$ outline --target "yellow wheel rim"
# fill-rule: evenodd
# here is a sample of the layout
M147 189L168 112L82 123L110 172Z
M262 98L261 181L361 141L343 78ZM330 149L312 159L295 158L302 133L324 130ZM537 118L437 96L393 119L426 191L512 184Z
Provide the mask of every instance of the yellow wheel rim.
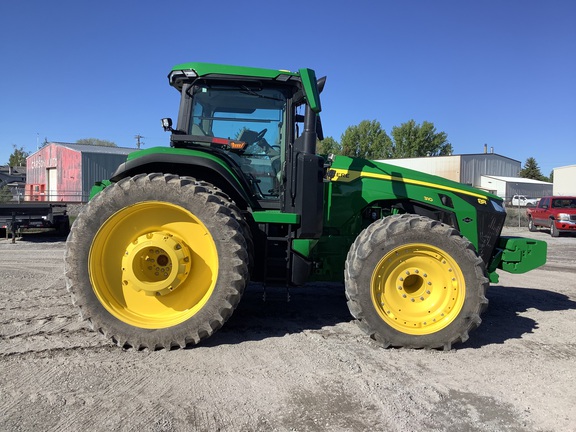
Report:
M211 234L204 224L190 212L179 206L164 202L149 201L126 207L112 215L98 231L91 246L88 263L90 278L94 292L101 303L112 315L127 324L141 328L156 329L170 327L183 322L193 316L204 306L214 289L218 272L217 250Z
M464 303L466 288L463 273L454 259L443 250L426 244L408 244L393 249L380 260L373 273L371 283L372 300L377 311L383 320L394 329L406 334L417 335L425 335L434 333L448 326L459 314Z

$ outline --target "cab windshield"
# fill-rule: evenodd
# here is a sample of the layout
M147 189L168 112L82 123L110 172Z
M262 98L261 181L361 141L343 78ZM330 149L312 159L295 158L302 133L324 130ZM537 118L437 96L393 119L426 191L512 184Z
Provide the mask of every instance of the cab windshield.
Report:
M195 136L209 136L244 141L246 146L243 152L235 153L236 159L242 170L253 180L256 191L263 199L277 199L279 192L278 182L284 157L285 139L283 128L286 116L286 97L279 89L242 86L227 86L195 85L191 90L193 100L188 134Z

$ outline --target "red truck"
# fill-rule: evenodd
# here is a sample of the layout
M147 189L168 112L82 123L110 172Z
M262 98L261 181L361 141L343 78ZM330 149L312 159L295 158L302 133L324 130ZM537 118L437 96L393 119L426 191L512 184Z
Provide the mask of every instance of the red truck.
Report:
M530 231L536 231L540 227L545 227L550 229L550 233L552 237L558 237L561 232L572 232L576 233L576 196L550 196L541 198L536 207L527 209L527 214L529 222L528 226Z

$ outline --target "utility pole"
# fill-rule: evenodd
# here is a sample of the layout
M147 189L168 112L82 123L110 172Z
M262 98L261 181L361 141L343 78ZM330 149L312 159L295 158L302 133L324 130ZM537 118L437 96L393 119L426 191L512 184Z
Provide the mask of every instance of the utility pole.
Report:
M137 148L140 149L141 145L144 145L144 142L140 140L144 138L144 136L142 136L139 134L138 134L133 137L137 140Z

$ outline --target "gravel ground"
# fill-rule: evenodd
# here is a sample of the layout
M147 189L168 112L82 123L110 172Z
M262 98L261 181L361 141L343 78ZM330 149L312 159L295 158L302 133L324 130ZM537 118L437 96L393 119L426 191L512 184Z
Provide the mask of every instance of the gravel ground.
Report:
M0 244L0 431L75 431L82 430L139 431L576 431L576 342L576 237L551 238L545 230L535 233L507 227L507 233L547 240L550 254L546 266L521 276L501 273L500 282L488 290L490 305L478 330L471 334L470 340L449 352L378 348L357 327L348 312L341 285L317 284L295 289L267 288L265 302L261 285L251 285L234 315L221 331L197 348L152 352L120 349L93 332L79 318L66 290L63 274L64 241L29 237L14 244L1 238Z

